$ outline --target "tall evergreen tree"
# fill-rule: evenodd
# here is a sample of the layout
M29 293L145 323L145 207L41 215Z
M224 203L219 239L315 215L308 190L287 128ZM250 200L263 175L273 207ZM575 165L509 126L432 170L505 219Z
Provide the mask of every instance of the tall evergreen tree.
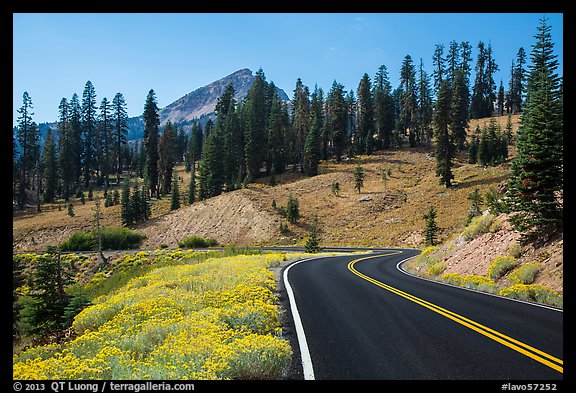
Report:
M513 113L522 113L523 97L525 88L526 74L525 66L526 62L526 54L524 48L520 47L517 54L516 66L514 72L515 76L514 80L515 82L513 88L514 92Z
M330 136L330 140L333 150L334 157L337 162L340 162L346 147L348 133L347 132L347 111L344 94L343 85L335 81L334 81L327 97L326 108L326 123L327 131Z
M74 141L74 137L72 133L72 127L70 123L69 105L66 98L62 98L59 107L59 119L57 123L58 138L59 144L59 173L62 184L64 198L67 200L72 191L76 172L75 167L76 163L74 155L75 150Z
M433 56L433 83L435 95L438 96L439 88L441 83L445 77L445 59L443 56L444 48L444 44L435 44L435 50Z
M438 227L436 221L437 213L434 207L430 206L426 213L425 213L423 217L426 221L425 234L425 244L428 246L433 246L437 244L437 237Z
M486 52L484 44L481 40L478 44L478 54L475 69L475 80L472 93L470 107L470 118L477 119L485 117L485 109L484 105L487 88L486 68Z
M364 180L365 176L364 171L361 165L358 164L355 169L354 174L355 189L356 189L358 193L361 193L361 190L364 185Z
M94 87L91 81L87 81L83 92L81 120L82 140L82 147L84 186L88 187L90 183L92 170L96 169L97 117L97 110L96 95Z
M127 226L131 224L134 220L130 203L131 196L130 193L130 187L128 182L124 182L122 186L121 199L121 221L123 226Z
M448 52L446 59L446 78L452 83L453 80L460 65L461 52L461 48L459 44L454 40L450 42Z
M30 179L32 171L36 166L36 158L39 154L39 134L38 127L32 119L33 114L32 109L32 101L27 91L23 95L23 105L17 111L19 114L18 120L17 137L19 146L21 150L19 168L20 166L20 175L18 195L18 205L22 210L25 206L28 198L26 192L30 185Z
M115 166L117 182L119 185L121 174L123 169L122 154L121 155L122 147L127 143L128 119L126 103L122 93L116 93L112 101L112 136L114 140L114 146Z
M420 145L422 144L427 145L432 142L433 131L431 126L433 113L433 102L429 76L424 70L423 62L421 58L418 73L417 92L416 131L416 143Z
M195 196L196 190L196 180L195 169L196 168L192 167L190 173L190 180L188 190L188 192L187 201L190 206L196 199L196 194Z
M32 278L34 291L32 295L34 299L33 305L33 309L28 322L33 327L31 333L37 337L41 337L48 333L64 328L63 322L64 310L69 301L69 298L65 291L65 287L70 283L70 276L65 270L60 258L60 253L51 252L38 257Z
M485 117L491 116L494 111L497 97L496 83L494 79L494 75L499 69L499 68L494 59L491 45L489 44L486 51L486 69L485 73L486 79L486 86L485 101L484 105L485 107L484 111Z
M310 110L310 100L308 87L303 84L300 78L298 77L294 91L292 110L292 125L296 137L295 142L296 159L301 172L304 172L304 147L307 133L310 128L311 121Z
M561 228L563 223L563 207L562 203L563 189L563 106L560 79L557 73L558 63L551 34L551 29L546 18L541 18L531 54L531 63L527 80L526 101L523 108L516 146L517 154L512 163L512 172L508 182L507 193L507 206L513 214L510 220L516 230L522 233L524 239L528 238L551 228Z
M179 208L180 208L180 194L179 189L177 172L175 170L172 177L171 198L171 205L170 210L175 210Z
M315 85L314 91L311 95L311 126L316 121L319 132L320 146L320 159L328 159L328 146L329 138L326 131L325 122L325 109L324 94L323 89Z
M450 126L453 143L459 150L463 150L465 148L466 136L466 130L468 127L468 114L469 102L468 97L469 91L466 85L465 71L461 68L457 68L452 82L451 91Z
M449 130L450 118L451 98L449 81L445 80L441 83L438 97L435 105L434 118L435 144L434 149L436 161L436 176L440 177L440 184L444 184L447 188L451 186L451 181L454 177L452 172L453 160L455 154L455 150Z
M503 116L505 107L505 93L503 84L502 80L501 80L498 92L497 99L497 110L498 116Z
M386 66L382 64L379 68L374 80L374 90L373 94L374 98L374 115L375 129L378 143L377 148L389 149L391 143L392 133L394 129L394 110L392 96L392 90Z
M312 121L312 125L306 137L304 155L305 169L307 176L316 176L318 173L318 168L321 156L321 136L320 121L318 118L314 117Z
M285 114L284 111L284 105L276 93L273 99L267 126L268 132L268 147L266 165L268 170L267 172L273 175L283 173L286 166L286 154L285 143L287 131L289 126L287 116L287 109Z
M173 170L175 163L175 147L176 136L174 127L169 119L159 139L158 144L158 160L157 164L159 181L160 193L164 195L170 193L172 181Z
M112 105L105 96L100 103L100 111L97 119L96 148L96 156L97 168L99 175L99 183L105 182L107 189L109 184L109 176L112 172L113 165L112 160L112 131L113 125L111 112L112 110Z
M160 122L158 113L159 111L156 100L155 92L152 88L148 94L146 99L143 116L144 120L144 142L146 162L146 170L150 188L151 196L161 197L160 196L158 161L159 157L158 152L159 126Z
M415 76L415 70L412 59L410 55L406 55L402 63L400 78L400 83L402 87L401 105L400 112L400 120L402 128L402 132L404 133L408 130L409 147L415 147L417 142L415 131L417 98Z
M246 111L245 138L245 156L247 175L252 179L259 177L261 169L264 163L267 148L266 127L267 118L266 95L267 84L263 70L259 69L255 75L255 79L246 97L246 101L244 107Z
M48 129L42 152L44 184L44 202L54 202L56 192L58 177L58 173L57 162L58 162L56 150L57 149L54 135L51 129Z
M74 178L74 188L75 190L80 183L82 174L83 147L82 134L82 110L78 96L75 92L71 98L69 106L69 119L70 125L71 143L73 147L74 171L75 171Z
M358 95L357 106L357 130L358 142L356 145L357 149L357 153L370 154L372 153L374 146L374 106L372 92L371 80L367 73L364 73L357 90Z
M225 164L222 158L224 154L224 143L223 132L219 127L215 127L206 138L202 153L202 158L199 177L200 183L200 195L202 199L216 196L221 194L226 180Z

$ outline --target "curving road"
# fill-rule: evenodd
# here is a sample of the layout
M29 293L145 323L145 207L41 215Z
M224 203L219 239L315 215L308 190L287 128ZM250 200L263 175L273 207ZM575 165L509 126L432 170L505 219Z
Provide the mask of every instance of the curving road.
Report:
M418 250L390 249L377 254L317 258L297 262L284 269L284 284L288 294L301 354L305 379L332 380L355 379L410 380L563 380L563 313L558 310L510 300L440 284L410 276L398 268L399 263L418 254Z

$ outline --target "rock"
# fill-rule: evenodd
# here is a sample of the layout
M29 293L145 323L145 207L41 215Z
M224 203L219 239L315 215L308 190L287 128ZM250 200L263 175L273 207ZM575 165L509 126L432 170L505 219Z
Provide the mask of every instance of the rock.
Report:
M368 196L364 196L366 197L362 197L358 199L357 198L357 202L361 202L372 201L372 197Z

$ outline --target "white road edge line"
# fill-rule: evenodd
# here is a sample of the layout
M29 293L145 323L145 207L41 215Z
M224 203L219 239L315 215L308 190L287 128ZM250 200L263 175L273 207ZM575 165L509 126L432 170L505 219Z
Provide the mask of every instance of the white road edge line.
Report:
M477 293L491 296L511 301L522 303L533 306L544 308L563 313L563 309L553 307L533 302L530 302L503 296L487 292L480 291L469 288L462 287L422 277L418 276L407 271L400 266L405 262L416 257L417 256L413 256L405 259L399 262L396 267L399 271L409 276L419 279L435 283L452 287L473 292Z
M293 291L288 279L288 272L290 268L300 263L311 260L316 258L310 258L298 261L288 266L283 273L284 285L289 298L290 307L295 327L299 345L304 377L305 380L315 380L314 372L306 338L300 316L297 308Z

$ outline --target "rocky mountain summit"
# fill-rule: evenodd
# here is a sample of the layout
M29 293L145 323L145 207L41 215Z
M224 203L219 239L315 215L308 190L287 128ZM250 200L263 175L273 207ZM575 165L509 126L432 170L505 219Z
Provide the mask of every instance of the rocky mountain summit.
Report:
M191 121L205 115L213 114L215 109L218 98L224 93L227 85L232 84L236 93L235 100L238 101L245 97L252 85L255 79L250 69L241 69L225 77L193 91L189 93L160 110L161 127L169 120L173 123L181 123ZM284 100L290 99L283 90L277 88L278 95Z

